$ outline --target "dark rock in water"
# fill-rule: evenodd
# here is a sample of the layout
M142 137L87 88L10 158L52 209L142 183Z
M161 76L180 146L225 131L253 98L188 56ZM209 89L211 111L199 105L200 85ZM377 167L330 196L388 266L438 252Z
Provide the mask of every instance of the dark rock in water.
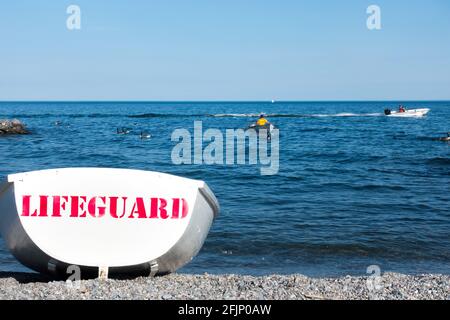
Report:
M29 132L26 128L25 124L24 124L20 121L16 119L12 120L0 120L0 135L13 134L29 134Z

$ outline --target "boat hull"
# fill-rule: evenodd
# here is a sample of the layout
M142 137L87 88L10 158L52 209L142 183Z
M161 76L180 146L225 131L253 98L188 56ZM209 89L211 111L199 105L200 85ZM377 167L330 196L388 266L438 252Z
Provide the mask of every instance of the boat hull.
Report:
M204 182L155 172L121 169L70 168L29 172L12 175L0 186L0 232L11 253L24 265L36 271L60 278L71 276L76 270L81 278L97 277L104 271L111 276L135 276L165 274L173 272L189 262L199 251L219 210L217 199Z
M391 111L390 114L386 115L389 117L422 117L426 115L430 110L431 109L426 108L422 108L420 109L416 109L406 110L405 112Z

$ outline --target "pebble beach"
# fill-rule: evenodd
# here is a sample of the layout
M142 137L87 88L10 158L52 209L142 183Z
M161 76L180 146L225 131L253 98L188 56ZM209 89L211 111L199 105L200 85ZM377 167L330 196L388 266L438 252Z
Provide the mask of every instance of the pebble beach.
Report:
M393 273L385 273L380 278L368 277L312 278L301 275L273 275L260 277L237 275L204 275L172 274L167 276L151 278L138 278L130 280L109 280L53 281L37 274L17 273L0 273L0 299L7 300L162 300L324 300L450 300L450 275L405 275Z

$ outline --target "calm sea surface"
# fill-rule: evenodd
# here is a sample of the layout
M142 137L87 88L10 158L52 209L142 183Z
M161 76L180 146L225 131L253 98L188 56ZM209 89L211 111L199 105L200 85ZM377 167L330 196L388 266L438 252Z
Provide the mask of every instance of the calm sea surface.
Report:
M0 137L0 179L11 173L42 169L66 167L110 167L154 170L206 181L219 199L221 210L199 255L179 272L192 273L238 273L242 274L301 273L312 276L328 276L365 274L368 265L379 265L381 270L408 273L450 273L450 143L432 140L450 130L450 102L411 102L406 104L408 108L427 107L432 109L426 118L387 118L381 114L386 107L395 108L395 102L233 103L0 103L0 118L18 118L28 125L32 135ZM280 129L280 161L278 175L261 176L260 165L173 165L170 152L176 143L171 141L172 130L183 128L193 131L194 121L201 120L204 128L230 129L247 127L261 111L267 113L269 120ZM26 271L8 252L0 237L0 271ZM117 127L127 127L133 129L129 135L116 135ZM153 138L144 140L138 137L141 130L150 132Z

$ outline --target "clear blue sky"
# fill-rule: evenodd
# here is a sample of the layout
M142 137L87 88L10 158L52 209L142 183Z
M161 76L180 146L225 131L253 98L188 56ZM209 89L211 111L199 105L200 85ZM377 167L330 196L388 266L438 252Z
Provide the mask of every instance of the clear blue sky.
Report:
M373 0L327 1L273 0L153 0L146 1L65 0L16 0L0 2L0 100L291 100L381 100L450 99L450 0ZM71 4L80 5L82 13L82 30L69 32L66 27L66 8ZM366 8L372 4L380 5L382 12L382 31L369 31L366 27Z

